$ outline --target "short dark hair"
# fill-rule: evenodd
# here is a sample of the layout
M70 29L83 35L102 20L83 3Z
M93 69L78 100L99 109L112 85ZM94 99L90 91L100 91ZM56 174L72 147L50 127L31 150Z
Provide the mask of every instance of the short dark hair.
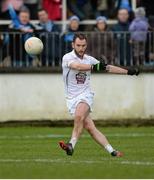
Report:
M74 36L73 41L74 43L76 39L79 38L80 40L84 40L84 38L87 42L87 36L85 34L81 33L75 33Z

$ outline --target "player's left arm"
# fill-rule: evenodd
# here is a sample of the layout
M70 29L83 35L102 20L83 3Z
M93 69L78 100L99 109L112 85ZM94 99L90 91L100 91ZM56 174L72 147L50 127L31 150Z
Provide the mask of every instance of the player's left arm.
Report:
M119 74L134 75L138 75L139 74L139 70L135 68L131 67L133 68L125 69L117 66L111 65L106 65L106 71L110 73Z
M139 73L139 69L132 67L125 69L127 68L117 67L119 66L110 65L106 64L104 60L101 60L97 65L96 63L93 67L93 69L96 73L96 71L105 71L109 73L118 74L134 75L138 75Z

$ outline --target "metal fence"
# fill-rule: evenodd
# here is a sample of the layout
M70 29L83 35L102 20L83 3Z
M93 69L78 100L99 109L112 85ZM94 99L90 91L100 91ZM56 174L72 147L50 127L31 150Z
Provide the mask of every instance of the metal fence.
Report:
M0 32L0 69L7 68L20 68L41 67L39 68L48 67L61 67L62 56L66 53L72 50L71 42L73 35L72 33L65 34L55 33L50 33L44 32L32 34L26 34L14 32ZM88 44L87 53L93 56L98 59L101 58L102 55L106 57L109 64L127 66L139 66L154 67L154 32L148 32L146 35L146 40L142 41L131 41L131 36L129 32L115 32L117 33L109 32L102 33L92 32L85 32L88 38ZM39 57L30 56L25 52L24 48L24 44L25 40L31 36L35 36L40 38L43 42L44 46L44 49L42 53ZM137 33L142 33L141 31ZM143 34L140 35L143 36Z

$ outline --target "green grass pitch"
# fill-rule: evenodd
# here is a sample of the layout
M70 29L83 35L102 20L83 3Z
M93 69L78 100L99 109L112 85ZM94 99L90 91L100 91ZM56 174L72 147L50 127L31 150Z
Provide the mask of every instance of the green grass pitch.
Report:
M0 179L7 178L35 178L39 179L52 178L101 178L144 178L154 178L154 127L130 127L126 128L122 127L118 127L98 128L106 135L113 146L114 147L124 152L124 157L120 158L112 157L102 148L85 132L77 144L73 157L66 156L65 152L60 149L58 145L58 140L68 140L70 136L72 128L40 127L20 127L12 128L4 127L0 129Z

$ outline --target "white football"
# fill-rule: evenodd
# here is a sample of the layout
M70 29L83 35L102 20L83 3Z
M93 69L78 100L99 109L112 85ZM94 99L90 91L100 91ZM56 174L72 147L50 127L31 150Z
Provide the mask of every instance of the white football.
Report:
M35 37L30 37L32 38L28 38L25 43L24 46L27 53L31 55L38 55L42 52L43 48L43 44L41 40L39 38Z

